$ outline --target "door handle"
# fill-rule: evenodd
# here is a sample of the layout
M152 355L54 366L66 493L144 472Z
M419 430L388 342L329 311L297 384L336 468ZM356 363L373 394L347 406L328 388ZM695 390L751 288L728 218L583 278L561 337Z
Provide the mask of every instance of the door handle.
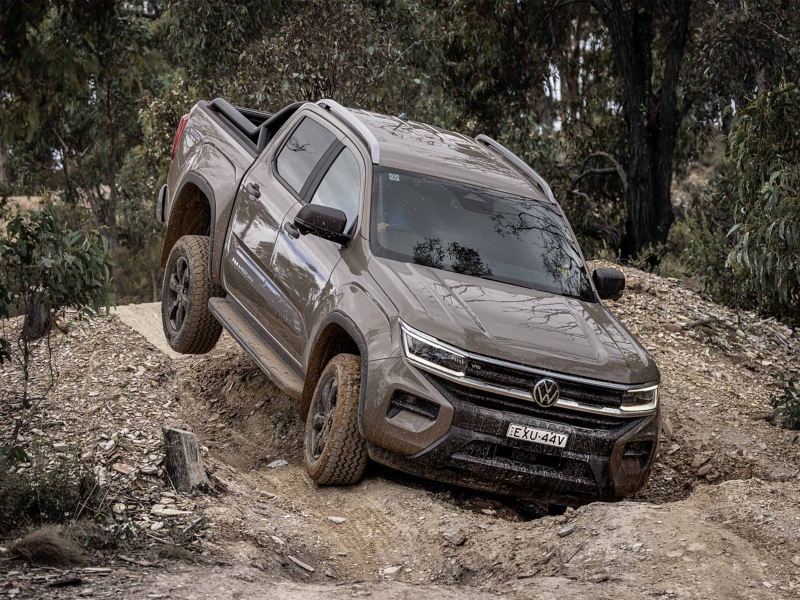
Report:
M300 236L299 230L295 227L293 223L288 221L284 223L284 228L287 233L291 238L296 239Z
M245 190L252 196L259 199L261 195L259 185L256 183L249 183L245 186Z

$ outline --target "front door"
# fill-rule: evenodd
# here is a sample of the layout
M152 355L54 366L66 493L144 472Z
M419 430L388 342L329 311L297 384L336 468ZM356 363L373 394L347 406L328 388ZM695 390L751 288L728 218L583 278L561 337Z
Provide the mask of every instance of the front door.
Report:
M288 133L269 145L246 175L239 190L231 221L222 268L226 288L235 300L231 303L271 342L277 342L276 350L286 355L287 343L302 335L303 323L296 310L280 292L271 268L272 255L285 215L295 207L321 167L328 152L337 140L338 135L307 113L286 125ZM299 363L292 352L288 352L290 356L298 369Z
M330 296L329 290L331 273L346 249L336 243L309 234L292 237L293 233L283 228L276 242L273 259L273 270L276 282L281 292L292 304L304 326L294 329L295 336L287 342L291 352L300 360L309 341L310 329L306 324L316 322L331 310L326 301ZM352 235L356 230L366 168L359 152L345 137L327 159L306 196L310 203L328 206L342 210L347 217L346 231ZM302 206L298 204L286 213L285 222L291 222Z

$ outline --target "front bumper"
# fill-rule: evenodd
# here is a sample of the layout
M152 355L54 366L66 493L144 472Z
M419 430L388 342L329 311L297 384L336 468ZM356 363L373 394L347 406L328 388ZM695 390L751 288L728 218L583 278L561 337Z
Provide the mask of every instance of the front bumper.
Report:
M525 498L537 498L556 504L576 506L590 502L617 500L635 493L645 485L652 470L660 428L660 409L654 414L636 418L618 418L580 414L567 409L545 408L484 394L417 370L401 357L371 365L368 381L367 403L363 416L364 431L371 458L375 461L408 473L452 484ZM507 438L506 433L511 423L570 435L565 449ZM435 419L392 409L392 398L399 392L406 392L440 405Z

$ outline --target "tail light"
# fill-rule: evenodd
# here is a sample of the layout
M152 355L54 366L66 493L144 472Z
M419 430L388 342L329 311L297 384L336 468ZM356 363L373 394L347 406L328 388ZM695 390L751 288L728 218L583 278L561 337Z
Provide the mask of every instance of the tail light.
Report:
M171 160L174 159L177 149L180 140L186 124L189 118L189 114L182 116L180 123L175 136L172 148L171 156Z

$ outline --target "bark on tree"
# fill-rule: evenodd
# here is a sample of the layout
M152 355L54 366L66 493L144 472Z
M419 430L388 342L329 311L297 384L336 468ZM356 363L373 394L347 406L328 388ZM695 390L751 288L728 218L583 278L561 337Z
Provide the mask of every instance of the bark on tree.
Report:
M28 300L24 326L24 336L27 341L34 341L44 336L51 326L51 316L49 311L42 300L42 289L30 288L28 295Z
M114 118L115 107L112 96L110 77L108 77L108 82L106 88L106 112L110 151L108 167L108 176L109 196L106 208L106 223L108 230L109 247L112 254L116 252L119 240L116 219L117 197L116 179L117 159L116 134Z
M581 45L583 22L583 12L579 10L578 14L574 22L574 34L572 37L572 48L569 59L564 67L564 71L560 79L560 86L561 100L564 105L565 120L573 121L576 117L576 104L580 99L580 73Z
M671 201L671 186L673 167L673 155L680 126L686 109L677 105L677 91L684 48L687 38L691 0L670 0L659 5L643 0L633 0L626 9L621 0L589 0L600 15L609 33L614 53L617 69L626 87L627 95L624 105L624 113L629 132L629 156L627 172L628 183L626 193L627 210L626 232L622 242L622 255L632 258L648 247L665 242L674 217ZM654 11L663 6L668 14L668 32L660 88L653 90L653 42L655 35L653 24Z
M187 431L165 427L162 429L166 445L165 462L166 471L173 485L178 491L191 492L196 489L209 486L209 481L204 468L195 434Z
M150 247L150 240L148 240L146 251L147 251L151 281L152 293L152 301L155 302L160 301L162 292L160 283L161 279L159 276L160 274L160 264L154 259L152 251Z

